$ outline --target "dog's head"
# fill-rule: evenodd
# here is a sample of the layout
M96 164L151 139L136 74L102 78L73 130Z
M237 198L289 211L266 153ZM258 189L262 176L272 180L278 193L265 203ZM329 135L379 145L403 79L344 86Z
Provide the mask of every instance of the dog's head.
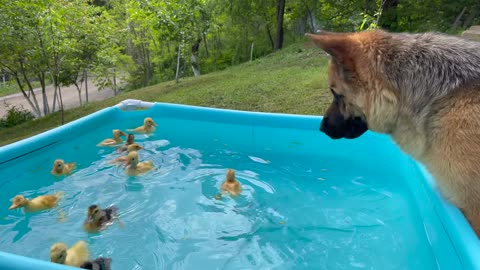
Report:
M382 80L379 69L378 45L378 40L386 33L379 31L370 31L355 33L340 33L324 32L315 35L306 34L312 41L331 56L329 71L329 87L334 99L326 112L319 129L333 139L345 138L350 139L359 137L369 129L379 132L389 133L398 114L396 106L397 100L395 95L388 88Z

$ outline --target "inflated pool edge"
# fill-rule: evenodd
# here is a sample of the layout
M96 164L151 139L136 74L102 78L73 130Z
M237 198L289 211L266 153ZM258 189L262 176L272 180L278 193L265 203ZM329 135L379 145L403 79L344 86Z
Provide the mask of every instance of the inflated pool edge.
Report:
M54 144L60 141L70 132L88 125L92 120L109 119L119 110L128 111L142 110L157 107L168 115L182 118L181 112L200 113L204 118L214 121L223 118L228 113L228 122L252 125L262 123L262 125L289 128L301 128L310 129L314 126L318 127L321 117L315 116L295 115L271 113L248 112L164 103L154 103L137 100L126 100L114 106L106 108L51 130L0 148L0 164L12 161L18 158ZM433 178L423 166L412 160L412 165L418 172L419 178L424 178L423 185L428 201L423 203L431 205L435 211L434 215L439 219L464 269L480 269L480 242L464 217L458 209L443 199ZM33 270L48 269L76 269L41 260L33 259L0 251L0 269L4 270L15 269L29 269ZM428 237L433 237L429 228L427 222L424 227ZM432 245L437 241L431 240Z

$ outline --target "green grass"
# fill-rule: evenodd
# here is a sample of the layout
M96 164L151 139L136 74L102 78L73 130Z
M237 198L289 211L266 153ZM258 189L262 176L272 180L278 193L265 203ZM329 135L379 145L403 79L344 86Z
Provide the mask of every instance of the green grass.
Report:
M281 51L251 62L229 68L223 71L208 74L197 77L183 78L178 84L172 81L124 93L112 98L97 102L93 102L81 107L65 111L65 117L66 123L106 107L114 105L125 99L138 99L146 101L154 101L175 103L240 110L321 115L331 100L327 85L327 64L328 60L320 50L305 44L295 44ZM60 114L57 112L40 119L32 121L10 128L0 129L0 145L4 145L45 131L60 125Z

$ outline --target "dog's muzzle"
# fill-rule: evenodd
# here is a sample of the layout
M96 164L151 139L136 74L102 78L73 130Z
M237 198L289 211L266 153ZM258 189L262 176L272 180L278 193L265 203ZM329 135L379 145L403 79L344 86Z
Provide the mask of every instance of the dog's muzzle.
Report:
M342 117L332 117L325 116L322 121L320 127L320 131L323 132L331 138L334 139L338 139L342 138L351 139L358 138L368 130L368 126L366 122L362 118L358 117L354 117L345 119Z

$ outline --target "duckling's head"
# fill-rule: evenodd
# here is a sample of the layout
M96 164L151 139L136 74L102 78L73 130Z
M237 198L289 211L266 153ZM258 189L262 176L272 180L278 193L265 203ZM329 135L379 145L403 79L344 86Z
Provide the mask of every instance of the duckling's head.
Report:
M101 210L99 206L97 205L92 205L88 207L87 214L87 218L95 221L100 219L101 217Z
M60 264L64 264L67 256L67 250L68 248L66 244L62 243L55 243L55 244L51 246L50 253L51 262L59 263Z
M53 170L59 172L61 172L63 169L65 164L64 160L60 159L58 159L54 161Z
M132 143L134 144L128 145L127 150L129 152L135 151L139 151L139 150L143 149L143 147L135 143Z
M119 138L117 137L123 136L127 136L125 133L120 130L116 129L112 131L114 132L113 133L114 137Z
M126 141L126 144L129 145L134 143L135 136L133 135L135 134L128 134Z
M21 207L25 206L28 202L27 198L26 200L22 195L18 195L13 198L12 204L9 208L9 210L12 210Z
M153 120L152 118L148 117L144 119L144 126L153 127L153 126L157 126L157 125Z
M228 169L226 174L226 178L227 182L234 182L236 181L235 176L235 171L232 169Z
M134 166L138 164L139 160L139 156L137 152L138 151L132 151L128 153L127 160L127 165L134 165Z

